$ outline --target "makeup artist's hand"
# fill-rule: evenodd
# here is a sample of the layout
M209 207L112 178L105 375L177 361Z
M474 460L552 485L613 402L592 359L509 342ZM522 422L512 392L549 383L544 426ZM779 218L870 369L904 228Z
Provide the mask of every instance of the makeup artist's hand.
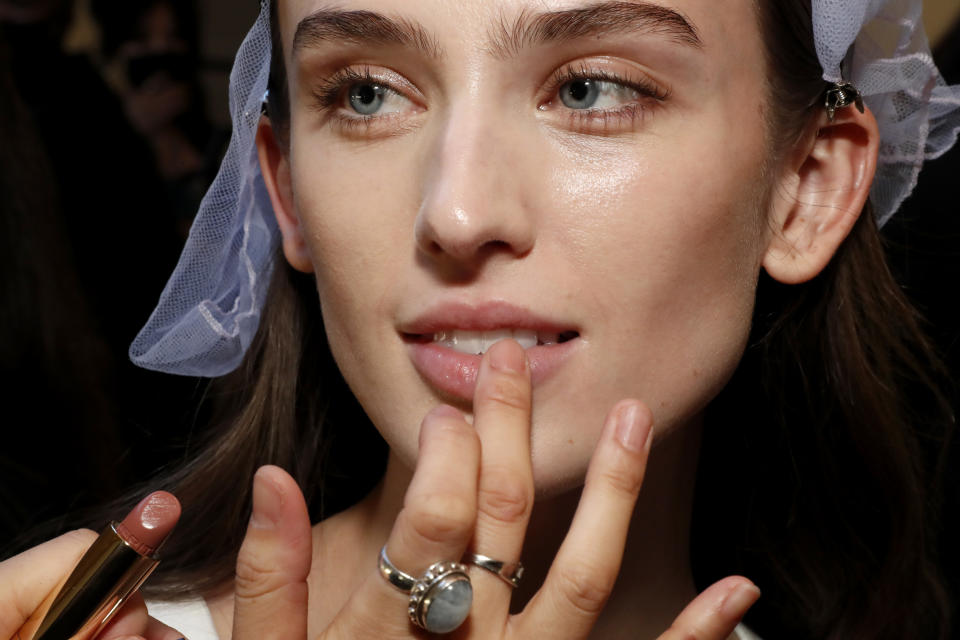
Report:
M474 399L474 425L451 406L431 410L422 423L417 467L386 545L393 565L409 573L422 572L436 560L461 558L468 549L510 562L519 558L534 497L530 452L531 384L526 355L516 342L507 339L494 345L483 358ZM589 636L611 592L620 569L628 527L644 475L651 439L652 413L639 401L621 401L610 412L590 464L576 516L542 586L519 614L509 613L512 588L490 572L471 566L474 599L469 617L459 629L443 637L461 639L533 639L583 640ZM264 467L255 477L253 514L238 562L232 640L299 640L307 637L308 577L311 561L311 529L304 500L293 479L277 467ZM379 574L372 557L368 576L326 630L310 630L326 640L433 638L413 626L406 616L407 595L389 585ZM760 593L746 578L729 577L708 588L687 606L660 640L725 640Z
M0 639L14 638L15 633L31 634L21 640L28 640L46 612L56 594L82 555L98 536L91 530L75 530L42 544L0 563ZM142 598L138 594L129 600L96 640L130 640L134 638L149 640L179 640L183 635L149 616ZM78 636L70 640L92 640L86 637Z

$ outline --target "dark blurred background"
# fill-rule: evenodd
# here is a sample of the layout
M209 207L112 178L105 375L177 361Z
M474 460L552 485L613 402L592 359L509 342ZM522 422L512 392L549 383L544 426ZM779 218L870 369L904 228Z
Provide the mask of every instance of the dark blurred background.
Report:
M127 358L127 346L148 317L178 257L198 203L214 174L229 137L227 86L233 54L257 13L257 0L0 0L0 408L0 559L36 541L39 530L51 534L71 523L64 516L105 502L181 457L205 420L204 381L152 373L135 368ZM922 312L955 380L960 369L960 317L955 300L960 289L960 146L924 169L917 191L885 230L895 271ZM935 54L948 81L960 85L960 7L955 0L928 2L928 30L939 45ZM953 456L944 522L948 540L960 538L957 516L960 460ZM960 553L955 545L945 544L943 561L957 593Z
M176 261L200 199L216 171L229 138L227 88L233 54L259 10L255 0L0 0L0 381L0 427L0 558L28 543L38 530L51 533L68 524L61 516L101 504L183 454L197 426L202 424L203 381L153 373L132 366L126 350L154 305Z

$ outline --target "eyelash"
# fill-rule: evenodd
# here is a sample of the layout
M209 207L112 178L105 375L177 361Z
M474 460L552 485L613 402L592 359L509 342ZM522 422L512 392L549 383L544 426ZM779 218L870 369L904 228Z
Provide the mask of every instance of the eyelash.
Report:
M584 64L578 65L567 65L555 71L550 80L546 94L552 97L541 108L558 101L557 94L564 85L571 82L587 80L609 82L636 91L646 102L633 102L616 109L579 109L561 108L568 111L568 126L576 131L596 133L618 132L632 129L643 120L651 106L665 102L670 98L670 92L648 79L630 79L608 71L593 69ZM333 117L336 125L346 132L361 130L367 131L376 125L385 124L400 114L370 115L359 114L347 115L340 108L346 89L353 85L366 83L379 85L396 94L407 97L390 83L372 73L369 66L360 69L347 67L339 70L319 83L312 91L316 110Z
M396 90L391 83L387 82L371 73L370 66L361 69L351 68L343 68L321 81L313 90L314 103L317 110L324 114L329 114L334 118L335 124L346 132L358 130L368 130L375 124L391 119L395 114L379 115L366 115L362 114L344 115L339 108L344 97L346 89L353 85L369 83L385 87L389 91L402 95L404 94Z
M609 71L591 68L585 62L578 65L567 65L557 70L552 76L546 93L552 96L548 104L558 101L557 94L564 85L571 82L589 80L612 83L636 91L645 102L632 102L616 109L568 109L568 126L577 131L595 133L609 133L633 130L636 125L642 121L651 107L667 101L670 97L670 91L661 87L649 79L630 79Z

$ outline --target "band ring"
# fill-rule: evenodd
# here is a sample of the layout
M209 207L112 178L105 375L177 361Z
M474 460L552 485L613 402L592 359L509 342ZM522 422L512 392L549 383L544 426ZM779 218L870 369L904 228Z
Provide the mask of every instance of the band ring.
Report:
M494 574L509 585L514 588L518 587L522 578L524 570L523 564L519 562L511 563L506 563L481 554L471 553L465 556L464 561L482 568Z
M439 634L448 633L459 627L468 616L472 602L472 587L466 566L462 563L449 561L433 563L419 579L397 569L389 559L384 545L380 551L378 563L379 571L386 581L398 589L409 594L408 616L415 625L429 632Z

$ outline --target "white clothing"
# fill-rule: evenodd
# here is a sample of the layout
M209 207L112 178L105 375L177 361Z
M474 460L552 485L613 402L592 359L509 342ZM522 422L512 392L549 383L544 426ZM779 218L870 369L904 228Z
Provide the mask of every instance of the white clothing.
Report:
M210 611L205 602L202 598L171 602L157 602L147 601L147 608L150 615L160 621L177 630L188 640L219 640Z
M176 602L147 602L147 607L151 616L181 632L187 640L220 640L214 628L212 617L203 599L193 599ZM729 640L759 640L761 639L743 625L738 626Z

